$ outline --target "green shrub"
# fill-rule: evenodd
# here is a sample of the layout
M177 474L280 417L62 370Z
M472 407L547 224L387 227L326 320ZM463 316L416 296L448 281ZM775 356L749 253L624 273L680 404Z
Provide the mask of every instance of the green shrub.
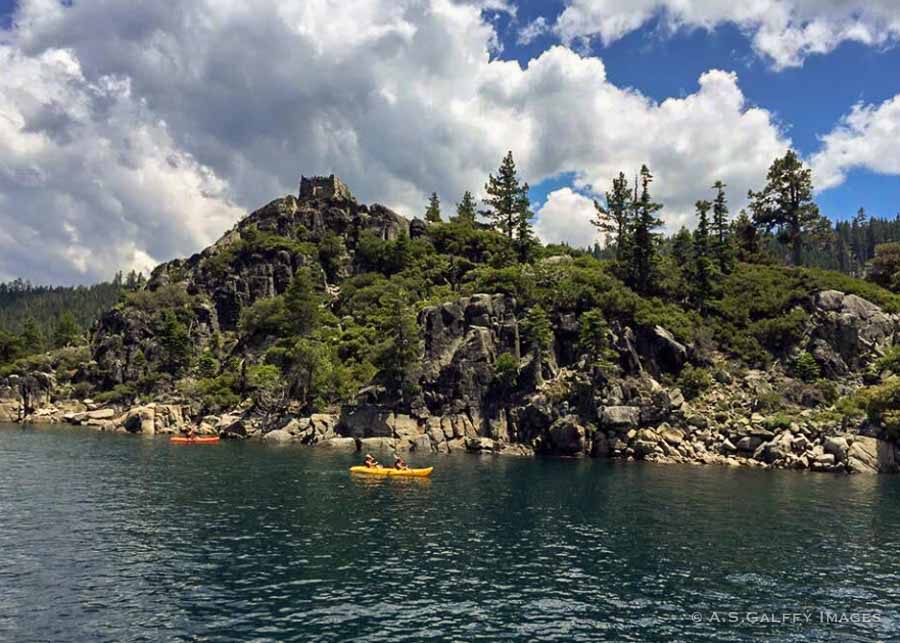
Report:
M706 369L693 366L689 364L682 371L678 379L678 385L686 399L690 400L694 399L700 395L712 385L713 381L712 377Z
M866 414L866 410L867 398L864 390L851 395L845 396L838 399L835 403L835 409L842 417L853 418L858 417Z
M522 334L523 338L535 352L540 357L547 354L552 345L554 337L553 329L548 316L542 307L538 305L528 310L522 324Z
M807 383L817 380L821 375L821 369L818 363L812 355L808 351L803 351L789 363L789 372L795 377Z
M515 249L509 239L495 231L463 222L451 222L432 225L428 230L433 241L435 250L439 253L460 257L473 264L485 264L496 267L506 266L516 263L516 256Z
M285 324L286 313L283 296L276 296L271 298L259 299L250 306L243 309L239 323L239 328L242 334L250 338L280 335Z
M517 265L501 268L486 266L473 270L469 277L466 292L470 293L481 292L500 293L510 295L516 298L518 304L522 306L528 306L535 300L534 285L534 275L527 272L523 266Z
M240 264L250 261L254 253L270 257L282 252L286 252L292 256L297 257L302 256L308 259L317 258L318 250L315 244L267 231L260 231L254 226L249 226L241 230L241 238L234 241L222 248L215 254L206 259L204 266L214 275L220 277L236 271ZM306 234L305 228L297 226L298 234L303 238Z
M820 379L815 384L825 402L829 404L835 403L839 397L839 393L837 385L832 381L824 379Z
M180 283L176 283L163 286L153 291L147 289L130 292L125 295L125 301L127 305L147 313L155 313L164 309L186 309L192 307L195 302L195 298L189 295L184 285Z
M894 439L900 438L900 377L891 377L882 384L868 388L861 392L861 401L864 405L865 410L869 420L880 425Z
M876 361L875 367L878 372L890 371L891 373L900 374L900 346L892 346L887 350L885 354Z
M196 380L196 393L205 413L220 413L235 408L241 401L240 397L237 392L238 386L237 375L231 371L227 371L216 377Z
M79 382L73 385L71 391L71 397L75 399L87 399L92 397L93 386L88 382Z
M781 413L774 416L766 418L763 423L765 428L771 431L776 431L789 429L793 421L791 417Z
M135 388L129 384L117 384L113 389L97 394L93 399L101 404L116 403L123 403L130 402L135 398L136 394Z
M220 363L211 352L207 350L198 358L197 365L198 374L203 378L210 378L215 376L218 372L220 368Z
M758 395L756 399L756 408L761 411L776 411L782 409L788 404L783 393L773 390Z
M800 308L795 308L785 314L759 320L750 324L749 331L762 345L776 352L784 352L797 343L802 337L808 322L808 314Z
M497 359L494 366L494 381L499 393L505 393L513 390L516 388L518 377L519 363L515 356L507 352L503 352Z

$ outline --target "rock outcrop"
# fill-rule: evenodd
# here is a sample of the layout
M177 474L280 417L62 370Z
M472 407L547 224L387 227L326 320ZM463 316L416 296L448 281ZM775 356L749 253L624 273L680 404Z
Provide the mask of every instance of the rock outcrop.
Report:
M381 240L392 240L410 232L410 221L379 204L367 205L358 203L343 183L334 177L303 179L299 198L289 195L271 202L247 216L211 246L187 259L177 259L159 266L153 272L146 287L147 299L152 301L153 293L163 293L168 286L182 288L189 298L182 306L193 344L202 350L221 332L236 329L243 310L257 301L286 292L298 268L309 266L317 271L326 286L352 275L354 256L361 238L368 233ZM107 387L138 380L159 363L163 352L152 320L153 304L146 310L137 305L115 308L100 318L92 343L93 366L87 376ZM315 243L331 238L334 251L327 272L320 269Z
M894 342L896 329L900 320L896 315L889 315L876 305L854 294L847 294L833 290L821 291L816 297L811 322L811 327L806 339L807 349L821 366L826 377L839 378L864 367L870 360L883 354Z
M479 294L423 310L419 318L424 337L424 370L422 378L426 404L430 412L438 414L462 413L480 409L487 397L494 378L494 365L498 356L507 352L519 361L519 327L515 314L516 302L511 296Z

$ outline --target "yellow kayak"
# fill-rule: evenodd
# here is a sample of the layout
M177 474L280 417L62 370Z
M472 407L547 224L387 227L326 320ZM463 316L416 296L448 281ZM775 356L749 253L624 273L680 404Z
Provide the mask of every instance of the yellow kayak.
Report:
M380 467L354 466L350 468L350 472L354 474L394 477L394 476L407 477L427 477L431 475L433 467L414 469L399 469Z

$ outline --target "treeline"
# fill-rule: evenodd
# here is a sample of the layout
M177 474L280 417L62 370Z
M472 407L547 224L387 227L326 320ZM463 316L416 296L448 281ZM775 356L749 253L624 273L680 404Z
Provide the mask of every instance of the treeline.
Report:
M862 207L851 220L833 222L819 214L811 200L807 204L812 215L798 224L796 233L792 236L783 223L769 226L763 218L755 217L743 210L731 221L713 223L719 244L726 235L731 240L735 252L742 253L740 260L755 263L781 264L833 270L859 278L867 278L873 266L879 245L900 242L900 213L892 219L868 216ZM598 227L608 235L606 245L594 244L590 253L597 259L617 259L621 254L615 239L621 232L618 225L611 227L607 221ZM659 238L660 252L664 255L683 256L683 248L693 235L687 228L682 228L676 234ZM614 183L612 193L607 193L607 202L612 197L612 207L621 209L621 186L615 186L625 180L622 174ZM719 182L712 187L717 190L724 185ZM596 207L605 210L606 206L597 203ZM717 192L716 200L721 199L723 195Z
M605 235L605 247L595 246L592 253L596 258L613 260L615 274L639 295L659 295L661 282L670 275L661 274L662 258L674 257L689 294L689 302L702 311L705 300L713 294L715 282L731 272L736 262L764 264L785 263L795 266L829 268L857 275L873 256L877 245L900 234L900 221L868 220L862 210L853 221L833 225L813 200L812 172L791 149L782 157L774 160L768 171L765 185L758 191L748 192L749 206L731 219L724 182L716 181L710 188L710 198L695 202L697 226L693 232L684 227L669 238L662 233L663 221L660 215L664 205L654 200L650 192L654 176L645 164L632 185L622 171L613 181L602 202L595 200L594 226ZM488 225L507 238L516 247L519 263L532 260L536 246L531 223L533 215L528 197L528 184L519 181L511 151L502 161L497 175L489 175L485 188L484 209L477 212ZM451 221L475 224L476 213L473 196L467 191ZM432 194L425 212L425 220L433 224L442 221L438 195Z
M0 283L0 363L7 363L19 358L44 351L83 343L86 338L86 333L100 315L118 302L124 290L138 290L146 281L140 273L133 271L128 274L117 273L112 281L86 286L51 286L35 285L21 279Z

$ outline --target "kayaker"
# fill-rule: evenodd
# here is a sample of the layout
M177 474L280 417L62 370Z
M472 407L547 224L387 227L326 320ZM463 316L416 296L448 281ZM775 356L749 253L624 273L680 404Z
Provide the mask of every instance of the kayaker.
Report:
M406 462L401 458L399 454L395 454L394 459L394 468L400 470L406 470L409 468Z
M371 468L375 468L379 466L379 464L371 454L367 453L365 457L364 464L367 467Z
M189 425L185 431L185 436L186 434L187 439L193 440L196 436L196 434L195 429L193 425Z

